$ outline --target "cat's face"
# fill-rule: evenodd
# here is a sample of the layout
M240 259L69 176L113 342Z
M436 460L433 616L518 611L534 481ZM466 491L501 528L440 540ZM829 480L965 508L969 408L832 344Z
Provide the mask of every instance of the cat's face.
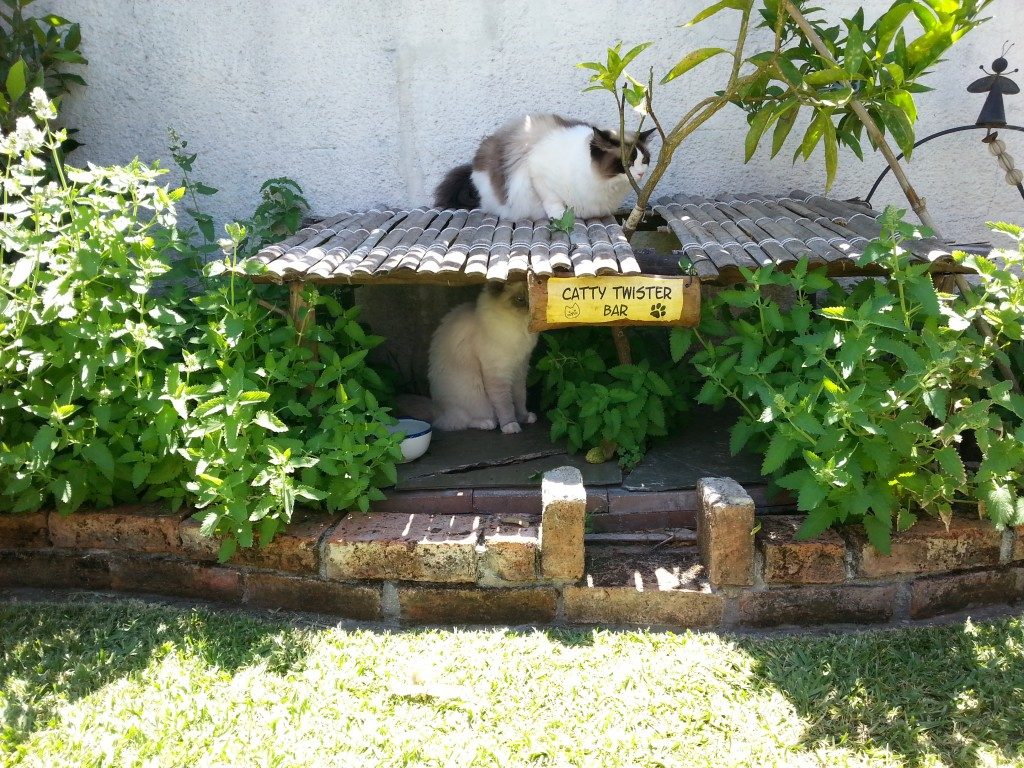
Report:
M595 128L590 148L592 161L598 173L604 178L611 179L625 175L625 169L622 160L622 142L616 132ZM654 132L654 128L640 133L627 132L625 146L634 145L628 159L630 173L637 182L641 181L646 173L650 162L650 153L647 143Z
M491 301L498 303L504 308L517 312L528 313L529 309L527 282L501 283L489 282L485 289Z

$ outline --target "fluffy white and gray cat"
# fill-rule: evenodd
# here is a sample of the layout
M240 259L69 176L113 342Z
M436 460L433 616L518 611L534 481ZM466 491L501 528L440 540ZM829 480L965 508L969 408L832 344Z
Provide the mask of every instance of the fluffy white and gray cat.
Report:
M511 122L483 140L471 164L452 169L435 191L435 205L444 208L480 208L506 218L523 219L560 218L568 207L580 218L603 216L615 211L631 189L622 160L622 142L617 133L553 114L532 114ZM647 171L650 155L646 144L654 130L626 134L626 147L632 146L629 165L633 178L639 181Z
M505 434L521 432L521 424L535 423L537 417L526 408L526 376L530 356L537 342L537 334L528 331L528 301L526 283L489 283L475 302L468 302L456 307L447 314L433 335L429 356L429 379L435 428L443 430L493 429L498 425Z

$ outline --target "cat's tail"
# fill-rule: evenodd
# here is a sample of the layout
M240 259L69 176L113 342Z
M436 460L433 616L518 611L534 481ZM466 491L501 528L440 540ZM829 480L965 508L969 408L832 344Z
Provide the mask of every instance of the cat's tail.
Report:
M435 200L434 205L439 208L464 208L471 209L480 207L480 198L479 193L472 181L471 175L473 170L471 165L465 164L457 167L448 172L444 179L435 190Z

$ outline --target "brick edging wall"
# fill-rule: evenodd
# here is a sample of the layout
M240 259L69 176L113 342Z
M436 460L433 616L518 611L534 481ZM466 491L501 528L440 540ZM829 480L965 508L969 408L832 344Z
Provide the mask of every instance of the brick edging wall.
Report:
M742 496L729 486L708 490L702 507L701 551L664 549L660 555L662 565L686 558L705 561L702 575L676 583L641 576L639 562L635 573L615 582L589 569L582 579L550 577L542 571L538 520L528 516L509 531L506 517L474 517L438 534L438 525L453 525L451 515L427 515L416 541L405 541L385 530L376 538L365 536L366 519L357 524L363 538L355 542L344 537L356 518L313 516L294 521L265 549L240 552L227 564L217 564L215 543L199 534L198 524L185 513L173 514L148 505L62 515L43 512L20 516L0 515L0 589L21 587L68 588L187 597L253 607L322 613L355 620L410 624L492 624L617 625L726 628L885 622L922 619L988 605L1015 605L1024 595L1024 528L999 532L984 521L956 518L948 529L938 520L922 520L908 532L894 535L892 556L881 557L868 546L861 528L827 532L811 541L796 541L797 516L754 516ZM379 569L360 578L350 576L366 564L381 556ZM350 563L337 553L362 553Z

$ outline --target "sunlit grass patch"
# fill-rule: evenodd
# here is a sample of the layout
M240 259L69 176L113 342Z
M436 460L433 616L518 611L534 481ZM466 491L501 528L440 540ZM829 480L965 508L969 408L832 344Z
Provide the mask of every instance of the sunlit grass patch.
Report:
M130 603L0 606L0 765L48 766L319 766L433 765L438 766L577 766L1024 765L1024 629L1020 620L832 637L731 638L713 634L590 631L428 630L399 631L302 628L281 622Z

